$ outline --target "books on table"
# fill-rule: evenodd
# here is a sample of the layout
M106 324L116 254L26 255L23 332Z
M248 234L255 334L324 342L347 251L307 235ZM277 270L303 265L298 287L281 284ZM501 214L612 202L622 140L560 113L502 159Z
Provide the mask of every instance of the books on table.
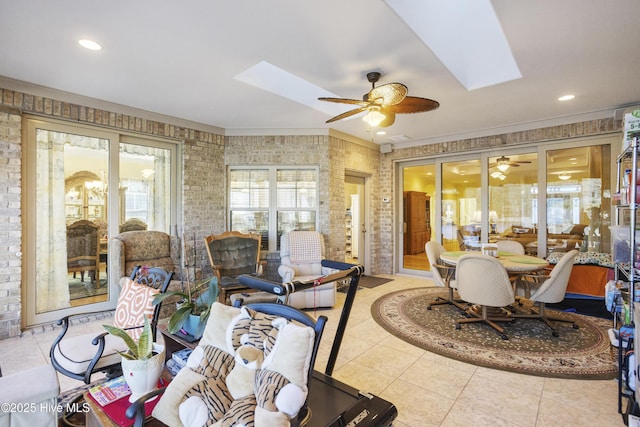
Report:
M104 406L123 397L130 395L131 391L125 381L123 375L109 380L90 389L89 391L94 400L102 406Z

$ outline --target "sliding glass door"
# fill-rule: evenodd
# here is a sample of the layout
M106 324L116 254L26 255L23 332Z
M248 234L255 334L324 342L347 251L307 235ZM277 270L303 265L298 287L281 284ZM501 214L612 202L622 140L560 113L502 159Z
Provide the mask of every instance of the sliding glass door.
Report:
M25 299L24 306L26 326L53 321L67 314L114 308L118 290L110 288L107 269L109 237L121 232L131 219L143 224L145 229L169 232L175 220L175 145L131 138L97 129L27 118L25 122L26 134L23 193L25 205L24 230Z

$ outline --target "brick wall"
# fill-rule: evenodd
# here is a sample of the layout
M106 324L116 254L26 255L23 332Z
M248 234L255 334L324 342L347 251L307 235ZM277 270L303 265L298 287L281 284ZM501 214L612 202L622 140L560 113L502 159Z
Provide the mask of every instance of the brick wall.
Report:
M17 253L21 251L22 226L21 221L21 127L22 123L19 111L14 109L0 106L0 338L20 334L21 294L21 260Z

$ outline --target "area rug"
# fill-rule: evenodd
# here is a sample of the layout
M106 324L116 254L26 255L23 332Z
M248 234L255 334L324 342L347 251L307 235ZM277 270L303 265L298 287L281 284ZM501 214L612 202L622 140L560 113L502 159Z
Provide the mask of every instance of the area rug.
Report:
M525 374L547 377L579 379L609 379L617 377L617 367L613 350L608 339L607 330L613 324L605 319L563 312L553 312L559 317L574 319L579 326L578 330L572 328L569 323L558 326L559 337L553 337L549 328L540 320L520 318L504 330L510 339L504 341L495 330L484 324L466 324L455 330L455 320L463 315L461 311L449 304L433 306L431 310L426 309L427 305L438 297L446 298L446 291L440 288L415 288L390 293L375 301L371 309L373 317L382 327L395 336L414 345L437 354L480 366ZM524 311L530 307L524 306Z

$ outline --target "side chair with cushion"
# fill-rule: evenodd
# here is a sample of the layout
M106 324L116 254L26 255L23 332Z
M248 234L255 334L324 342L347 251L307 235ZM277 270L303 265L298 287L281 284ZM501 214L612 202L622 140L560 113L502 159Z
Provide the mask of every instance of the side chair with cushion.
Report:
M241 284L238 279L240 275L247 274L251 275L262 274L262 266L260 262L261 235L254 233L246 234L235 231L228 231L218 235L211 235L204 238L212 269L218 280L219 291L218 301L222 303L230 302L230 295L234 293L240 293L253 292L253 289Z
M84 273L89 272L93 274L93 278L97 288L100 284L99 280L100 264L100 246L99 227L91 221L85 220L80 220L70 224L67 228L67 271L75 273L80 272L82 281L84 281Z
M499 260L491 256L478 253L461 256L456 267L456 281L457 289L461 299L475 305L465 310L468 317L456 320L456 330L464 323L484 322L500 333L502 338L506 340L508 336L504 333L504 329L495 322L510 322L514 319L501 308L514 304L514 291L507 272Z
M126 352L127 348L122 339L107 333L96 334L74 335L70 326L70 318L82 315L85 316L92 313L83 313L64 317L58 321L58 325L62 325L62 331L54 341L50 350L50 356L53 367L59 372L67 376L89 384L93 373L106 372L108 376L119 375L121 358L117 351ZM128 330L133 339L137 339L144 324L144 317L149 318L154 332L154 337L161 305L154 306L152 302L154 295L166 291L173 274L158 268L136 268L130 277L124 277L122 287L114 314L113 325Z
M282 235L280 249L281 265L277 268L284 284L294 281L309 281L338 271L322 266L322 261L325 257L325 245L323 235L317 231L291 231ZM287 304L297 308L333 307L336 303L337 281L325 284L321 284L310 289L299 291L294 291L289 294Z
M466 310L466 305L462 301L454 299L454 291L456 284L454 279L456 267L443 264L440 259L440 254L445 252L445 248L437 241L430 241L425 244L425 252L430 263L433 283L437 286L446 288L448 292L447 298L443 299L439 297L427 306L428 311L434 305L449 304L453 305L462 310Z
M136 218L132 218L119 225L119 231L120 233L128 231L142 231L147 230L147 224L141 220Z
M514 317L519 318L532 318L541 320L551 328L553 336L558 337L559 335L551 321L568 323L572 324L574 329L579 329L578 325L572 320L548 316L546 309L546 303L559 303L564 299L569 280L578 251L574 249L564 254L548 275L523 275L520 283L524 286L525 296L532 302L539 307L536 313L535 309L531 314L515 314Z

